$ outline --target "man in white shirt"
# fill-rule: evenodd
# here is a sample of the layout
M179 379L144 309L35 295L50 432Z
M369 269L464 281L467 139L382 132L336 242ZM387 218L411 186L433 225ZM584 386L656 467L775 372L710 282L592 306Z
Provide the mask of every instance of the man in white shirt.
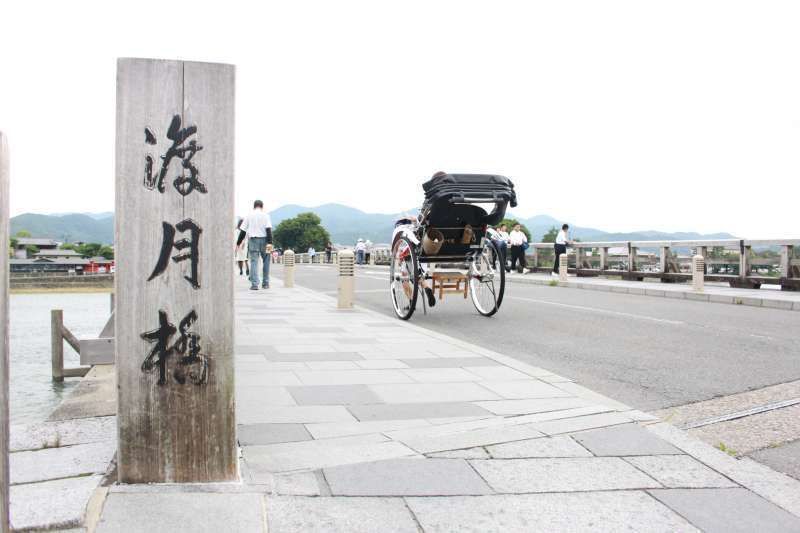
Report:
M554 244L555 254L554 266L553 269L552 276L559 276L560 258L560 254L567 254L567 247L570 243L568 234L569 228L568 224L563 224L561 229L558 233Z
M364 264L365 255L366 251L366 245L363 239L359 238L357 242L354 249L356 254L356 264L360 265Z
M260 257L263 264L263 279L261 287L265 290L269 288L270 255L272 251L272 225L270 215L263 211L263 204L262 200L255 200L253 211L245 217L240 227L240 232L237 244L241 244L246 235L248 239L248 251L250 263L250 274L251 290L258 290L259 281L258 262Z
M525 244L527 244L527 237L524 232L521 231L521 224L516 224L509 236L509 244L511 248L511 270L517 269L516 264L519 260L519 272L524 274L530 271L526 267L525 252Z

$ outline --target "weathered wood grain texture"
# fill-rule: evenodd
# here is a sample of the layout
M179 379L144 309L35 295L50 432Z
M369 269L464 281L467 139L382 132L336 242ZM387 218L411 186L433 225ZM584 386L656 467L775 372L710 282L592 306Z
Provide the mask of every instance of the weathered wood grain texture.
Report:
M6 137L0 131L0 241L3 247L0 256L0 532L6 533L10 530L9 521L9 427L9 335L8 331L9 303L9 265L6 247L9 240L9 155Z
M234 260L229 238L233 226L234 66L142 59L119 59L117 83L116 208L116 250L118 266L115 283L115 312L116 360L118 384L119 480L128 483L155 482L194 482L233 480L237 476L234 409L233 339L233 278L228 267ZM165 311L174 327L193 309L199 317L189 330L200 336L201 353L208 358L208 381L204 384L178 383L171 374L177 367L178 355L168 357L166 383L159 384L158 368L145 372L141 365L154 345L144 340L140 334L159 328L159 310ZM171 143L165 135L174 114L182 117L181 128L197 125L197 133L190 138L203 147L192 159L208 192L195 191L184 197L171 184L182 169L178 158L171 163L163 193L145 188L143 181L146 154L153 156L155 172ZM162 221L173 225L190 218L203 229L199 239L199 290L183 279L190 274L190 261L170 262L163 274L147 282L157 262L163 239ZM158 144L152 146L145 143L145 127L152 131ZM191 238L190 232L176 232L175 239ZM171 339L172 344L181 336L177 332ZM179 255L174 248L169 256Z
M63 351L63 310L53 309L51 313L51 374L53 382L63 382L64 378L63 369L63 362L64 358Z

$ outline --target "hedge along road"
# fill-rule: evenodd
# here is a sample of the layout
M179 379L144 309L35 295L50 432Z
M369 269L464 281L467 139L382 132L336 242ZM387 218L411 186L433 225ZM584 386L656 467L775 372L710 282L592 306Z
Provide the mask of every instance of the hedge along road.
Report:
M557 287L507 284L502 308L492 319L479 316L470 302L457 295L448 295L425 315L420 300L411 323L473 343L573 379L594 390L639 409L650 411L800 379L800 313L788 311ZM380 267L357 267L355 304L394 317L389 297L387 269ZM333 295L337 292L336 267L317 265L298 265L295 269L296 284ZM282 266L273 264L273 274L282 277Z

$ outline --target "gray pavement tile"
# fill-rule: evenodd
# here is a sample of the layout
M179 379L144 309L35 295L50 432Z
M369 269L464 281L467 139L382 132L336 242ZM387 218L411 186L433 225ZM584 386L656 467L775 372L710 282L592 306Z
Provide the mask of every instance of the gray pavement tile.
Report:
M268 497L266 501L266 511L269 533L361 533L418 533L418 529L412 516L401 498L340 498Z
M513 425L467 430L455 433L439 435L422 435L396 438L411 448L421 453L428 453L495 444L539 437L543 435L532 425Z
M797 479L800 479L800 440L799 440L779 446L768 448L753 453L749 456L777 471L784 473Z
M457 450L452 450L427 454L428 457L436 458L459 459L489 459L490 457L485 448L481 447L470 448Z
M357 344L364 345L373 344L376 340L372 337L342 337L336 339L336 342L342 344Z
M246 463L242 463L242 476L248 490L253 490L267 494L278 495L309 496L318 496L322 494L320 487L320 480L317 474L318 471L306 472L299 472L284 474L271 474L264 472L259 473L257 482L253 480L247 467Z
M237 383L235 389L237 410L244 409L256 409L262 406L291 406L296 405L296 403L285 387L275 386L245 386Z
M483 380L492 381L528 380L529 382L533 378L529 375L509 367L502 365L497 365L495 366L478 366L468 368L469 372L478 376Z
M620 458L599 457L589 458L551 458L474 460L469 461L493 489L500 493L558 492L655 488L661 488L660 484Z
M267 353L264 356L267 361L280 362L298 362L321 361L354 361L363 360L363 358L358 352L315 352L313 353Z
M107 440L98 442L69 446L11 453L9 457L10 469L10 484L31 483L62 478L75 477L91 474L104 474L108 469L110 463L117 449L116 440Z
M344 422L356 421L344 406L262 406L252 405L245 408L237 408L237 419L239 423L245 424L268 423L299 423Z
M488 494L492 492L480 476L463 459L409 458L370 462L324 469L324 474L333 495L352 496L426 496L449 495L473 495Z
M247 324L286 324L289 322L285 319L281 318L248 318L242 317L240 319L242 323Z
M293 327L300 333L306 334L325 333L345 333L345 329L341 327L335 326L306 326L298 325Z
M800 519L745 489L665 489L648 491L657 499L687 519L702 530L707 532L734 533L738 532L747 533L758 531L760 533L800 531Z
M74 527L82 525L86 505L92 493L102 480L102 476L94 475L28 484L10 486L10 520L12 530L33 530Z
M262 496L254 494L210 493L111 493L106 500L96 531L100 533L116 532L125 533L152 533L182 531L205 532L237 531L264 532Z
M360 421L410 419L423 417L427 419L433 418L467 416L491 416L490 412L472 403L466 402L426 402L428 403L404 404L395 404L350 406L348 411Z
M526 458L589 457L593 456L590 452L578 444L570 436L556 436L531 439L488 446L487 449L492 458L501 459Z
M401 384L380 384L371 386L372 390L377 393L380 398L387 403L399 404L404 403L420 403L454 401L469 401L492 400L501 399L498 395L474 383L437 383L431 384L423 383Z
M647 424L646 429L661 437L705 464L745 487L794 514L800 517L800 481L775 471L748 458L736 459L713 447L666 423Z
M682 518L643 492L616 491L552 494L470 496L411 498L405 499L426 533L502 533L540 531L544 532L557 531L584 532L588 533L629 531L668 532L693 532L697 530Z
M254 372L240 369L236 369L235 378L236 385L242 387L275 386L302 385L297 375L293 372L281 371L274 371Z
M236 345L234 349L234 353L239 354L267 354L275 351L271 346L261 344L255 345Z
M243 448L243 456L253 480L258 483L261 474L266 474L304 470L310 470L355 463L412 456L417 455L414 451L400 443L389 441L383 436L374 434L340 438L257 446L248 446Z
M519 415L541 413L552 411L570 410L578 408L591 407L591 403L581 398L569 397L562 398L538 398L507 400L487 401L475 402L480 406L497 415Z
M349 370L339 371L331 370L309 371L297 371L296 374L302 382L296 385L339 385L396 384L411 383L412 379L399 370L388 369L390 370Z
M308 431L317 439L321 439L363 434L378 433L395 430L419 427L430 427L431 423L424 419L402 419L400 420L380 420L360 422L345 422L305 424Z
M688 455L658 455L654 456L639 456L626 458L626 460L655 479L667 488L715 488L738 487L738 485Z
M648 455L675 454L682 453L676 447L661 439L637 424L627 424L619 426L599 429L575 434L574 438L582 445L598 456L625 456Z
M363 326L369 327L380 328L399 328L404 327L400 324L389 322L378 322L376 323L363 323Z
M288 390L298 405L354 405L382 403L381 399L365 385L318 385L314 386L288 387Z
M572 396L560 389L542 381L525 376L525 379L520 380L500 381L484 381L480 384L507 399L551 398L564 397ZM471 373L475 369L469 369Z
M394 369L407 368L410 366L401 361L392 359L377 359L375 360L370 360L358 361L354 362L361 368L368 369Z
M474 381L478 381L482 378L473 374L462 368L443 368L416 368L404 370L404 373L410 377L416 382L423 383L452 383Z
M308 432L303 424L277 423L262 423L260 424L239 424L237 427L237 435L240 446L261 445L312 440L312 436Z
M444 358L439 357L435 358L406 359L398 358L410 367L415 368L452 368L478 366L500 366L499 362L483 357L466 357Z
M117 433L116 416L96 417L37 423L28 425L11 425L9 450L13 452L17 451L38 449L58 443L62 446L67 446L116 439Z
M619 413L613 412L550 421L539 424L539 430L547 434L553 435L609 426L631 423L632 422L630 418Z

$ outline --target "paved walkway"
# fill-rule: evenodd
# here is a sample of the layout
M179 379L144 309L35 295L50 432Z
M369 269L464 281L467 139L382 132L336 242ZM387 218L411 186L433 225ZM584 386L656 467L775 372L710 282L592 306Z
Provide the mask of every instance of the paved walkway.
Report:
M595 290L652 296L694 300L728 304L775 308L779 309L800 311L800 292L779 290L767 288L757 289L742 289L732 288L720 283L706 283L703 292L694 291L690 283L663 283L651 281L637 281L617 280L598 277L569 277L567 282L559 282L557 278L549 274L535 273L520 275L512 273L507 279L512 283L523 283L548 285L555 281L559 286Z
M566 378L475 346L364 310L338 311L332 298L302 288L284 289L276 281L270 291L249 292L244 284L235 296L238 323L236 360L238 437L242 450L242 483L203 485L111 486L96 531L163 531L378 532L499 531L697 531L800 531L800 483L751 461L735 459L650 416L594 393ZM492 334L493 319L486 319L487 336Z

